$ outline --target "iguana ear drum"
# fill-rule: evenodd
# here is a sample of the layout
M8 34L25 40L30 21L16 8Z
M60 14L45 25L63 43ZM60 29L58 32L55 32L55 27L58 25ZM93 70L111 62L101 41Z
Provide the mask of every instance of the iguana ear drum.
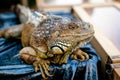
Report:
M70 45L70 44L59 42L56 43L56 44L51 47L51 49L54 55L55 54L61 54L65 53L68 49L68 48Z
M52 46L51 49L54 55L55 54L63 54L64 52L64 51L60 46L54 45L56 46Z

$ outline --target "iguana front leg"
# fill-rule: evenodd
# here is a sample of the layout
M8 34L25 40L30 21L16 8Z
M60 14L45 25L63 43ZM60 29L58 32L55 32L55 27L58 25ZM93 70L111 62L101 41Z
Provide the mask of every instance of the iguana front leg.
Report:
M89 55L85 52L81 51L83 50L77 49L76 48L76 52L75 50L71 56L71 58L76 60L83 61L88 60L89 59Z
M51 76L53 76L49 74L50 69L51 70L49 66L50 65L50 61L46 59L40 58L37 54L37 52L33 49L35 48L30 47L26 47L22 49L19 53L19 54L21 58L22 59L28 64L32 64L34 67L36 73L39 69L41 73L41 74L44 79L47 79L47 77Z

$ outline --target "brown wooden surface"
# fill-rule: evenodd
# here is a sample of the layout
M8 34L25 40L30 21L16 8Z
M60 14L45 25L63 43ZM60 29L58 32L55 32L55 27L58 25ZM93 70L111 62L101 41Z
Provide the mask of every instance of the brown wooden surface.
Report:
M118 64L111 64L112 70L112 75L110 76L113 76L113 80L120 80L120 63L116 63Z

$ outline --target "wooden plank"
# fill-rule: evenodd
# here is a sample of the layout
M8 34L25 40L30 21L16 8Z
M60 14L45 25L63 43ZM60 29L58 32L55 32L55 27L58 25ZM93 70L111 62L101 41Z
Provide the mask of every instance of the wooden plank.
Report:
M109 76L113 76L113 79L111 80L120 80L120 63L116 63L118 64L111 64L111 66L112 74Z
M119 2L120 2L120 0L113 0Z
M113 6L115 2L107 2L105 3L86 3L79 6L87 8L99 7L112 6Z
M67 7L72 7L74 5L47 5L43 4L42 7L45 8L54 8Z
M42 7L41 6L44 2L44 0L36 0L36 6L38 9Z
M74 5L80 5L82 3L82 1L77 1L77 2L75 1L76 2L66 1L65 3L64 0L61 1L53 0L53 1L51 0L51 1L47 0L46 1L44 0L42 1L43 3L42 3L42 7L44 7L44 8L50 8L53 7L53 8L59 7L59 8L64 6L74 6ZM41 3L38 2L38 5L40 5ZM37 0L36 0L37 1ZM39 1L39 0L38 1ZM78 3L77 3L78 2Z
M49 12L58 11L68 11L66 12L71 11L71 6L67 6L57 7L50 6L52 7L43 7L41 8L45 11L51 11Z

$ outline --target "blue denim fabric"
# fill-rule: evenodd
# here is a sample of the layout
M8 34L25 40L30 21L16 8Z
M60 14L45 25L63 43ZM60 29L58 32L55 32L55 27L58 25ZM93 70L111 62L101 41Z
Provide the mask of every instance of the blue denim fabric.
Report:
M18 53L22 48L21 41L17 39L8 39L8 40L4 38L0 38L0 80L43 80L40 72L34 72L34 67L31 65L26 64L23 60L21 60L19 56L13 59L12 57ZM54 70L50 72L50 73L54 75L53 77L49 77L48 80L98 80L98 66L100 62L100 58L92 46L89 43L84 47L80 49L86 52L90 55L90 59L86 61L82 62L76 61L78 60L73 60L69 58L67 64L60 65L56 65L52 64L49 66L52 68L54 68ZM16 21L17 17L14 13L8 13L10 14L4 13L5 14L0 14L0 30L1 29L12 26L13 25L18 24L17 19ZM55 12L50 13L49 11L49 14L53 14L57 15L64 16L71 18L75 18L74 17L71 13L65 12L59 12L53 13ZM2 18L1 16L2 15ZM3 16L4 15L4 18ZM5 25L6 24L8 25Z

